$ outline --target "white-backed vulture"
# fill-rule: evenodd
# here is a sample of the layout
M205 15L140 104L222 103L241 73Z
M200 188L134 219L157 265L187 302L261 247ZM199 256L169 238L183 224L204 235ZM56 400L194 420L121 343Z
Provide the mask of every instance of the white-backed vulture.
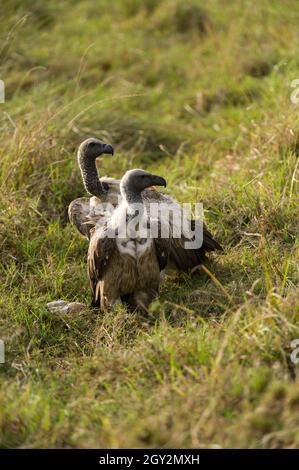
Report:
M135 169L126 172L121 181L120 186L122 201L114 211L109 213L108 219L103 223L96 226L90 231L90 242L88 252L88 273L93 296L93 304L103 310L121 301L126 301L132 307L137 307L147 310L150 303L159 293L160 272L166 267L168 259L169 240L158 237L152 238L150 230L154 224L159 225L159 219L151 219L140 193L152 185L166 186L165 179L140 169Z
M95 162L97 157L105 153L113 153L112 147L108 146L97 139L91 138L83 142L80 146L78 152L78 162L80 167L84 185L86 189L93 197L89 198L79 198L73 201L69 207L69 217L71 222L76 226L79 231L89 239L90 237L90 230L97 224L99 224L103 216L102 203L107 202L115 206L118 204L118 199L121 195L120 190L120 181L112 178L99 178ZM193 268L201 264L205 258L206 252L208 252L222 249L218 242L214 240L212 236L203 223L202 245L198 248L189 249L185 247L185 242L193 237L171 238L171 243L169 259L169 265L174 266L179 270L187 272ZM142 198L146 206L153 202L175 206L177 213L181 212L181 207L177 201L172 197L159 192L153 189L145 189L142 193ZM191 231L194 229L195 221L191 219L190 224ZM170 231L172 231L174 222L170 219Z
M117 206L120 192L119 187L120 181L112 178L106 177L99 178L96 166L96 159L103 154L114 155L114 149L110 144L106 144L95 138L89 138L82 142L79 147L77 155L78 162L81 173L84 186L86 190L92 197L89 198L85 197L76 199L69 204L68 212L70 221L74 224L81 233L89 239L90 230L98 220L100 215L97 211L97 206L101 203L108 202Z

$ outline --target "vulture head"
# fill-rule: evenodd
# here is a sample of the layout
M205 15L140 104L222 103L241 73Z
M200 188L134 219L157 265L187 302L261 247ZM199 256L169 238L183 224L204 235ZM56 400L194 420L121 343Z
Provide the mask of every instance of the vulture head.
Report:
M87 192L93 196L100 197L106 194L108 190L107 183L105 187L105 185L100 181L96 166L96 159L104 154L108 154L113 155L114 151L113 147L109 144L107 144L95 138L89 138L82 142L79 147L78 152L78 162L81 172L84 185Z
M112 155L114 154L114 150L112 146L103 142L98 139L94 138L88 138L80 144L79 149L79 154L84 158L90 160L94 160L103 154L108 154Z
M154 186L162 186L166 187L167 184L164 178L151 173L141 169L134 169L126 172L123 177L121 181L121 185L120 186L121 192L126 198L129 193L138 195L145 189Z

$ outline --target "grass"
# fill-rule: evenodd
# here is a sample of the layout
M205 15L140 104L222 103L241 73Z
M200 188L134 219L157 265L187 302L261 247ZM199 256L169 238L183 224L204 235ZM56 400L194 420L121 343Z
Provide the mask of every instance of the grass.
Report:
M4 0L5 17L1 16L0 78L6 82L6 103L0 105L1 210L0 215L0 337L5 341L6 363L0 365L0 447L299 447L299 392L296 366L290 361L291 341L299 337L298 310L298 190L299 108L290 101L291 81L299 77L298 47L299 5L295 0L250 2L129 0L95 3L90 0L61 2ZM159 300L152 305L153 321L147 321L119 307L103 316L90 309L75 316L48 313L45 303L56 299L89 302L90 296L85 271L86 243L67 222L68 202L84 193L75 157L77 144L88 136L98 136L116 145L116 157L102 160L102 174L121 176L127 168L142 166L168 178L168 191L182 202L203 200L207 225L226 249L222 255L211 257L208 267L224 289L205 273L191 277L183 274L165 281Z

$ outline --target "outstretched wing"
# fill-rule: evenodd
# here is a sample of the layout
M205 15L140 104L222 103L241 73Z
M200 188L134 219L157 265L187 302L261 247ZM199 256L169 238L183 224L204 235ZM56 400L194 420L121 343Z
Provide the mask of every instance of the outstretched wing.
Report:
M192 239L187 237L175 238L171 238L170 256L170 260L175 262L176 268L182 271L188 272L193 268L203 263L207 252L218 250L222 251L221 245L215 240L213 238L211 234L203 224L203 241L201 247L197 248L186 248L186 242L192 241ZM191 219L191 229L194 230L195 221Z
M160 215L161 219L160 222L170 223L169 224L170 239L164 241L163 244L168 244L169 260L170 265L174 263L177 269L188 272L189 271L203 262L206 253L212 251L219 250L223 251L220 245L213 237L204 224L203 225L203 239L201 247L192 249L185 247L185 243L192 240L192 238L187 238L183 236L179 238L176 238L172 235L173 231L174 219L170 217L169 221L164 221ZM175 210L180 212L181 210L180 206L176 200L169 196L158 192L154 190L147 190L142 193L147 207L153 202L160 203L175 207ZM191 231L195 231L195 220L189 221Z
M223 249L221 245L214 239L211 233L203 223L203 248L207 251L213 251L217 250L219 251L223 251ZM195 220L191 220L191 229L194 230L195 222Z

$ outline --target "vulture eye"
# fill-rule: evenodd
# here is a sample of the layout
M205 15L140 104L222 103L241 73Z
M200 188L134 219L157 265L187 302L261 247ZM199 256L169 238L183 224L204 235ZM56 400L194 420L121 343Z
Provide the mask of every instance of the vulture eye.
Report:
M90 142L89 145L89 147L94 147L96 145L95 142Z

